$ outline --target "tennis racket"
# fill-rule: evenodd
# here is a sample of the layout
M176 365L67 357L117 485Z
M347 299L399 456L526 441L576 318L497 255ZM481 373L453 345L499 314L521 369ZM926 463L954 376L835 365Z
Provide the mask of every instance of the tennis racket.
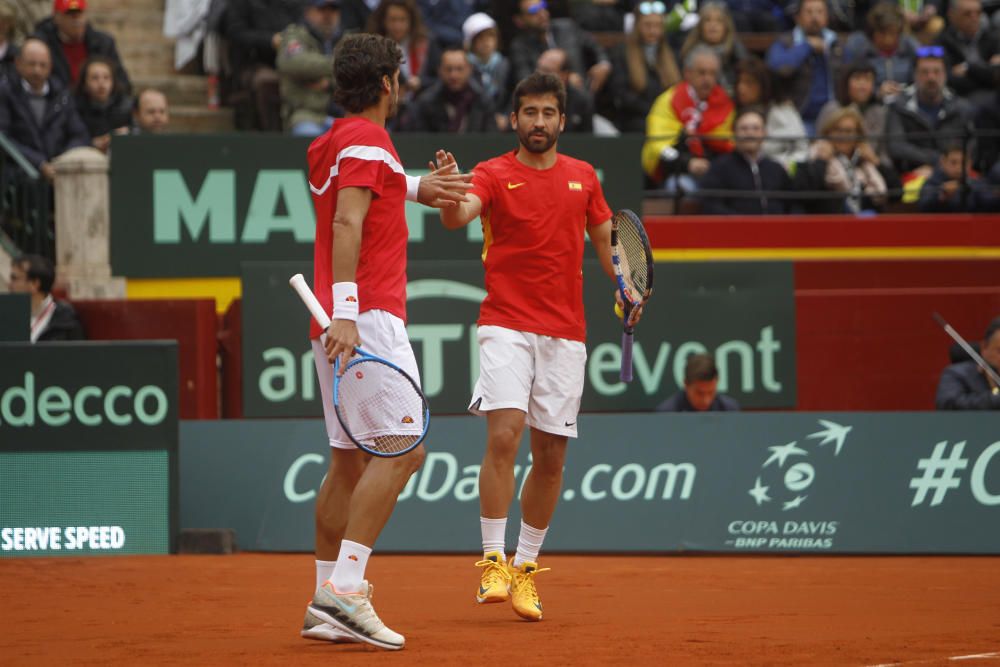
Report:
M631 314L634 309L645 305L652 293L653 277L653 257L649 241L639 217L632 210L622 209L612 216L611 244L612 248L612 259L619 290L624 306L621 371L620 376L622 381L631 382L633 376L632 369L632 350L634 334L634 324L631 320Z
M403 370L389 361L355 347L355 357L347 363L343 374L339 373L340 358L334 363L333 404L337 418L350 440L359 448L375 456L390 457L403 455L418 446L425 438L429 427L430 415L428 403L416 382ZM289 281L319 325L325 329L330 325L330 319L301 275L296 273Z

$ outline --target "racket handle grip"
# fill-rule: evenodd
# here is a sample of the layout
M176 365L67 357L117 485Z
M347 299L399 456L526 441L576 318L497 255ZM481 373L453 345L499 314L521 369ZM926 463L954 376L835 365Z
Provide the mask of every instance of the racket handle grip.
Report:
M324 310L316 297L306 282L302 274L296 274L290 278L289 283L309 310L316 322L324 329L328 328L331 321L329 316Z
M632 353L633 341L633 333L628 331L623 333L621 347L622 352L620 377L623 382L631 382L633 378Z

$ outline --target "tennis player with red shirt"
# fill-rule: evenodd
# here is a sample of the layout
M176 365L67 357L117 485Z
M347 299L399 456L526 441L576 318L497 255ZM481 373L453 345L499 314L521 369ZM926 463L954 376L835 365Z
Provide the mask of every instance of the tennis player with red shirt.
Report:
M585 230L607 274L613 278L610 211L592 165L557 153L557 140L565 124L565 88L556 76L536 73L521 81L514 91L511 124L520 141L518 149L475 166L468 201L441 211L443 226L456 230L480 216L483 227L486 296L479 317L480 373L469 410L487 418L487 445L479 476L483 559L476 564L483 569L476 598L479 603L511 601L515 612L526 620L541 620L542 607L534 580L539 572L538 555L559 497L568 438L576 437L586 358L582 265ZM516 553L508 564L504 544L507 516L515 492L514 465L524 426L529 426L533 462L521 493L522 520Z
M308 147L309 177L317 219L314 256L314 292L333 320L325 333L313 321L311 335L331 452L330 468L317 498L316 515L317 590L308 608L302 636L333 641L362 641L386 649L402 649L405 638L383 625L371 604L372 587L364 579L365 567L375 541L393 511L399 492L424 459L423 445L400 457L374 459L355 446L343 431L332 407L332 362L339 357L345 366L357 345L396 364L419 382L418 368L406 332L406 258L408 231L404 210L407 197L432 206L452 206L465 198L469 177L440 171L420 179L406 176L384 124L398 108L398 79L401 54L394 41L373 34L346 36L337 47L334 60L335 100L349 113Z

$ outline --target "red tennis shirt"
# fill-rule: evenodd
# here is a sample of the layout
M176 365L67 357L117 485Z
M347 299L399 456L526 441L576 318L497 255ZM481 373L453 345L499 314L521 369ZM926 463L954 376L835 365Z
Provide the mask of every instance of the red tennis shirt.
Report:
M541 171L522 164L513 151L475 166L472 192L482 201L481 217L484 234L483 257L487 295L481 306L478 325L494 325L527 332L579 341L585 341L586 331L582 294L583 285L582 262L586 229L609 220L612 215L593 167L585 162L559 154L553 167Z
M333 263L332 258L333 232L332 223L336 210L338 190L347 187L358 187L372 190L372 202L363 223L361 246L356 275L360 313L378 308L406 320L406 270L408 231L405 215L406 180L401 162L385 129L360 116L336 120L330 131L313 141L308 150L309 177L317 223L314 250L314 291L326 312L332 312ZM313 320L310 336L315 339L323 332Z

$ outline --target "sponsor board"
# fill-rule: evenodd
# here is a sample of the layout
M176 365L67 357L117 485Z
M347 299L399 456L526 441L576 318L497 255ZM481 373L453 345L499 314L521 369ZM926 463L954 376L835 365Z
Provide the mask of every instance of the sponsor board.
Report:
M715 355L720 372L720 389L736 398L745 407L792 407L796 401L794 305L791 263L728 263L722 266L698 263L658 263L656 293L637 329L633 355L635 380L630 385L619 381L621 324L612 312L614 288L595 260L585 262L584 300L588 326L588 354L582 410L587 411L648 411L681 388L686 357L703 351ZM246 417L307 417L321 414L311 349L307 337L309 315L286 282L294 273L313 274L309 262L250 262L243 264L243 404ZM484 297L482 263L476 259L444 262L412 261L408 268L408 331L421 373L422 386L435 414L460 414L465 411L478 375L479 352L475 334L480 302Z
M1000 518L1000 434L990 415L918 413L719 413L713 414L583 415L580 420L580 438L570 443L561 498L545 546L555 551L664 551L856 553L1000 553L1000 539L990 527ZM187 527L232 527L244 549L309 551L312 547L314 502L328 464L323 426L320 420L189 422L182 424L182 526ZM472 416L434 418L429 436L427 460L402 491L394 514L378 543L379 551L473 552L479 548L478 470L484 446L485 422ZM525 441L517 460L514 485L519 494L532 465ZM508 522L507 545L515 544L519 513L515 503Z
M315 222L306 171L306 151L310 140L280 135L244 134L211 136L128 136L115 138L115 164L110 183L112 224L111 251L114 273L132 278L237 276L242 261L307 260L312 256ZM604 138L565 136L560 139L560 151L593 164L602 178L606 198L612 207L638 209L641 201L641 173L638 159L642 140L639 136ZM406 214L410 230L409 256L414 259L445 259L476 256L483 240L480 226L473 224L461 233L447 233L437 220L436 211L408 201ZM464 170L517 146L513 135L448 135L444 146L455 154ZM393 135L394 144L409 175L421 176L443 138L439 135L404 133Z
M0 344L0 504L0 557L169 552L176 529L176 475L178 432L177 346L175 342L111 343L83 342L51 344Z

